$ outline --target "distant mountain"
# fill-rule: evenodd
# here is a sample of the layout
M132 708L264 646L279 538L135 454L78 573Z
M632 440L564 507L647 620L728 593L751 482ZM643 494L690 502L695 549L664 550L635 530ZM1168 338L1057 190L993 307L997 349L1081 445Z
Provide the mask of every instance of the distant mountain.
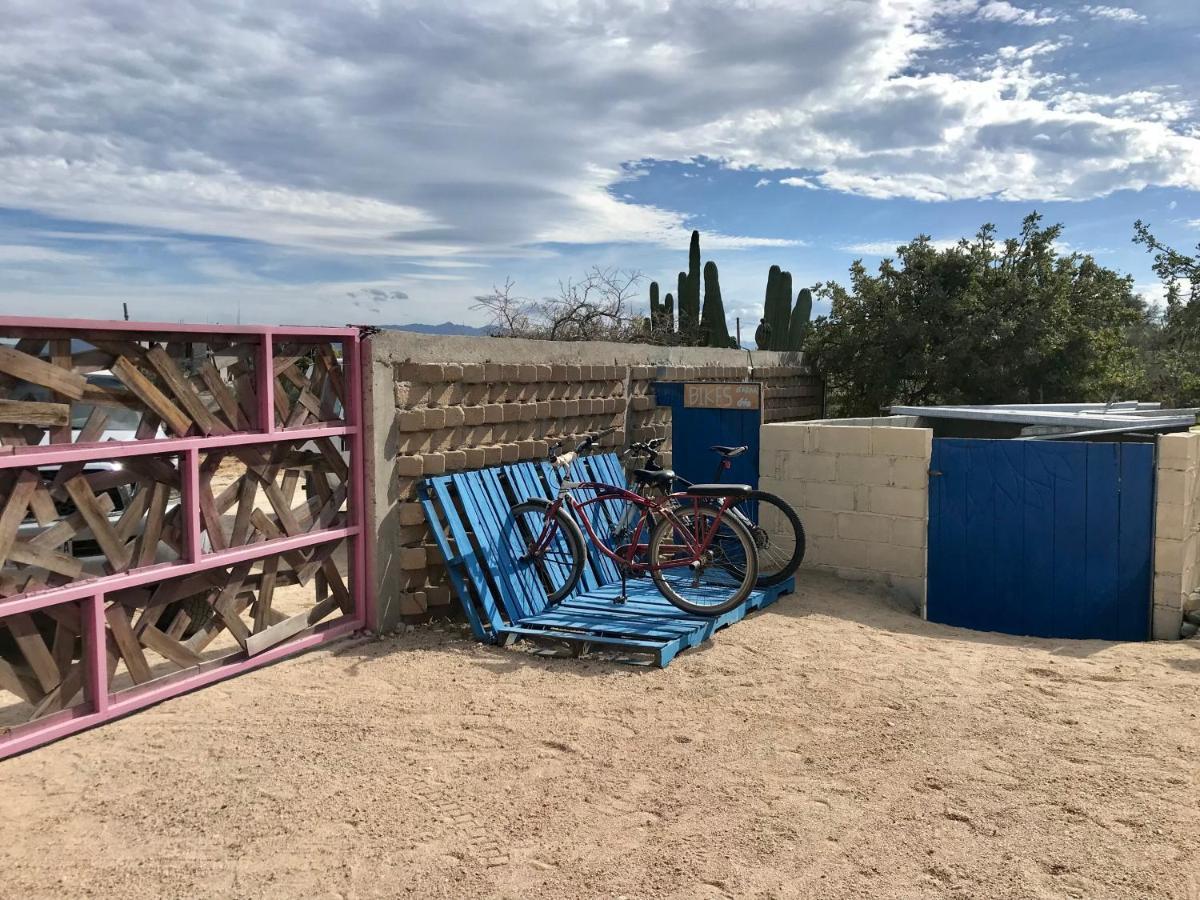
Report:
M492 329L488 326L477 327L452 322L445 322L441 324L412 323L408 324L397 324L378 326L386 330L400 330L425 334L448 335L489 336Z

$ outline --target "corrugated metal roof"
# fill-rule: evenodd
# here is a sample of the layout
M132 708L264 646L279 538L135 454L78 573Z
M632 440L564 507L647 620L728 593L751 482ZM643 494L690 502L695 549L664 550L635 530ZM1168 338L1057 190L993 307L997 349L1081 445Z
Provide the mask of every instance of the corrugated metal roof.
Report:
M997 422L1031 426L1054 426L1075 428L1081 431L1099 429L1156 430L1185 429L1197 424L1200 409L1162 409L1159 403L1126 402L1106 404L1022 404L955 406L891 406L888 411L893 415L910 415L933 418Z

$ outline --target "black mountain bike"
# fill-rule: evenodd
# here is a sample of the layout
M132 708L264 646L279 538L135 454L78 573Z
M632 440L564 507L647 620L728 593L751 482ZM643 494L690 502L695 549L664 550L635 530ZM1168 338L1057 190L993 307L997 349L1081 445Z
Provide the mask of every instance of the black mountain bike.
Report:
M756 583L757 587L768 587L780 583L795 573L803 560L806 543L802 522L792 506L780 497L769 492L754 489L729 510L729 514L741 520L753 537L759 559L759 573ZM630 474L637 491L654 490L668 495L677 490L676 483L688 488L691 483L661 466L659 449L666 439L657 438L647 442L632 444L624 453L625 457L646 456L646 465ZM747 451L747 446L734 447L717 445L711 448L719 457L714 482L720 483L733 460Z

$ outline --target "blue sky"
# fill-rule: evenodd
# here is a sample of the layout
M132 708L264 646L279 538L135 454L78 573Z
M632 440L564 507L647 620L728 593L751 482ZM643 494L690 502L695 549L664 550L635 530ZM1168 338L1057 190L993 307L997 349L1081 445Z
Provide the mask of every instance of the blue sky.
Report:
M962 0L671 3L646 0L309 3L305 6L208 0L163 16L141 3L46 4L10 0L0 38L0 307L6 312L116 317L124 300L141 319L331 323L482 322L471 298L512 276L518 293L537 298L593 265L638 269L671 290L692 228L701 229L705 258L718 261L728 313L756 321L768 266L779 263L801 284L845 277L852 258L870 263L919 232L951 241L990 221L1010 235L1030 209L1066 226L1063 248L1092 253L1157 297L1147 255L1130 243L1134 219L1147 219L1164 239L1188 248L1200 240L1200 6L1173 2L1108 5Z

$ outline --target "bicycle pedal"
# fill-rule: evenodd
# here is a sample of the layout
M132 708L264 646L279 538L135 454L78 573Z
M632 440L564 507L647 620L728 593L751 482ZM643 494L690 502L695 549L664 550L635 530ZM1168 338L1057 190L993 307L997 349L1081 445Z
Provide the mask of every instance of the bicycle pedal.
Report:
M623 605L627 602L628 598L626 595L619 595L614 597L612 601L614 605Z

